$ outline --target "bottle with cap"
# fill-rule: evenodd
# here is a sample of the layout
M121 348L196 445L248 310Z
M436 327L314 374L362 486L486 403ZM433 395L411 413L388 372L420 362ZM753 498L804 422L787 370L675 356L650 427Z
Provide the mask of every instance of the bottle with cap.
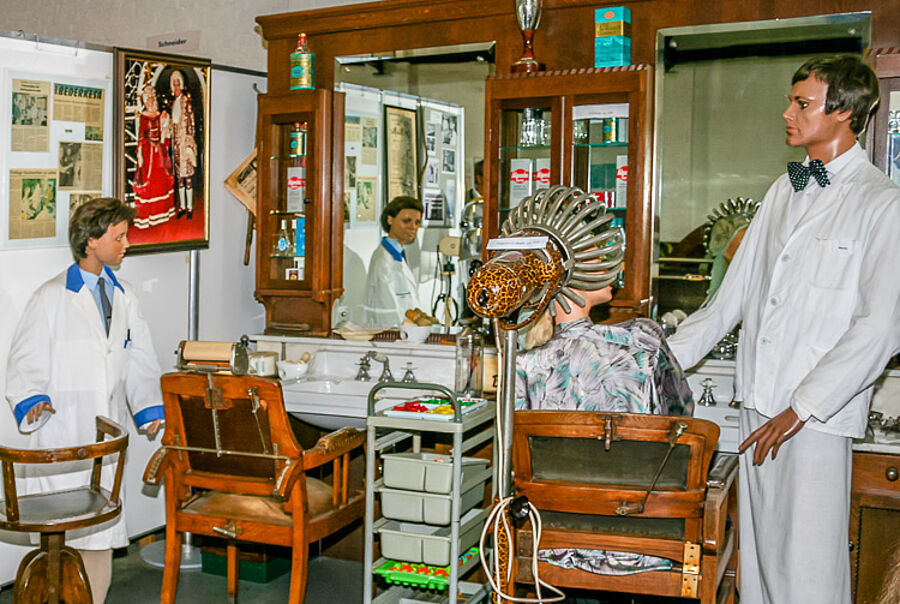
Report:
M298 37L298 43L296 48L290 55L290 89L294 90L315 89L315 55L309 49L307 41L307 37L305 33L300 33Z

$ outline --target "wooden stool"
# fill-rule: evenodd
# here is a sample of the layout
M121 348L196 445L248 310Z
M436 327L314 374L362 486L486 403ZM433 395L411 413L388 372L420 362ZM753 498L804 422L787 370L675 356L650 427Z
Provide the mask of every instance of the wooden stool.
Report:
M19 532L37 532L41 534L41 547L26 554L19 566L14 586L13 601L17 604L59 604L92 604L91 590L79 551L65 545L65 531L97 525L114 518L122 511L119 493L124 465L124 452L128 443L128 435L121 426L104 417L97 416L97 443L84 446L46 450L15 449L0 447L0 458L6 499L0 514L0 529ZM94 459L90 482L86 487L17 497L14 464L49 464L87 460ZM100 487L102 457L119 453L112 492ZM106 434L113 440L104 441Z

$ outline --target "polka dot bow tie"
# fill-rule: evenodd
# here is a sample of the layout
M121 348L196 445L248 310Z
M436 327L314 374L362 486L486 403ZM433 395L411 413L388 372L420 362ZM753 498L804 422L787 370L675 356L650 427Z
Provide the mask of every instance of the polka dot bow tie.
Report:
M808 167L799 162L789 162L787 166L787 171L791 182L795 191L799 191L804 189L812 176L821 187L825 187L831 184L827 175L827 171L822 161L817 159L810 162Z

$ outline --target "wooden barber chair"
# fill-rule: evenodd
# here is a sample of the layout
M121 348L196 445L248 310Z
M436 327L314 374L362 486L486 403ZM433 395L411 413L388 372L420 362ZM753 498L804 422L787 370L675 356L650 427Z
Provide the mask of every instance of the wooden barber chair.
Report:
M6 500L0 515L0 529L19 532L40 532L40 547L26 554L17 570L12 601L17 604L56 604L63 601L69 604L92 604L92 594L81 556L77 550L65 545L65 531L93 526L115 518L122 511L119 494L124 466L124 454L129 438L123 427L99 415L96 419L97 443L89 445L47 450L0 448L0 456ZM17 497L14 464L51 464L86 461L93 460L89 484L79 488ZM102 458L118 454L112 492L100 486Z
M601 575L578 569L566 569L543 562L538 563L539 578L555 586L628 593L697 598L704 604L734 601L737 560L736 518L737 456L720 456L709 470L720 430L713 422L693 418L589 412L516 411L513 450L516 494L525 496L539 511L544 524L539 549L572 548L628 552L674 559L674 568L627 575ZM516 531L516 582L532 584L532 530L526 527Z
M226 538L228 601L237 602L238 570L237 543L242 541L292 547L292 561L289 603L298 604L305 600L308 546L362 517L364 509L364 491L348 488L350 452L364 443L366 434L349 427L322 437L313 448L303 451L295 439L284 406L280 382L273 379L197 373L171 373L161 377L166 426L161 448L150 461L143 480L154 485L164 480L166 488L166 548L161 603L172 604L176 597L183 532ZM308 476L308 472L332 461L333 471L324 481Z

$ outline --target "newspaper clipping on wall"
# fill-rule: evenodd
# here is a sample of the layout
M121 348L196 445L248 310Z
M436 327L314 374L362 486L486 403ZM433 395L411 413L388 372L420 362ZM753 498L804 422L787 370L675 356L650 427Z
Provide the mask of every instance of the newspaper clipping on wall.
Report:
M227 177L224 183L227 190L239 200L254 216L256 215L257 193L257 151L255 148L252 153L246 157L238 167Z
M38 152L49 152L49 135L48 116L50 89L50 82L33 80L12 79L11 151Z
M56 234L56 171L51 169L12 169L9 173L9 239L53 238Z
M100 88L58 83L54 83L53 108L53 120L80 122L85 124L85 139L89 141L103 141L104 105L104 90Z
M58 185L60 190L72 190L81 191L102 189L102 143L64 142L59 142L58 166L59 176Z

